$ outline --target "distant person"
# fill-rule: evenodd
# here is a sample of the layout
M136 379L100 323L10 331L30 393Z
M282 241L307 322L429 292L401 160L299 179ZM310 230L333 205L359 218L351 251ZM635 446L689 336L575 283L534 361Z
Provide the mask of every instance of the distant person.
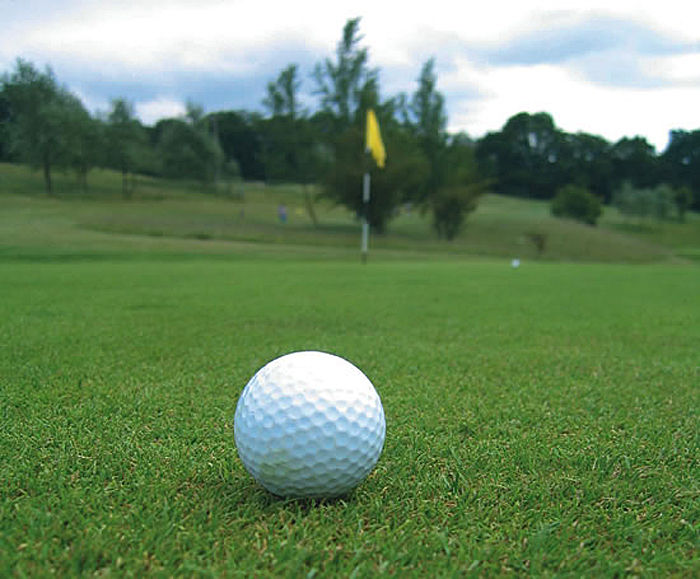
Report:
M278 217L280 222L282 223L286 223L287 221L287 209L285 205L281 203L278 207Z

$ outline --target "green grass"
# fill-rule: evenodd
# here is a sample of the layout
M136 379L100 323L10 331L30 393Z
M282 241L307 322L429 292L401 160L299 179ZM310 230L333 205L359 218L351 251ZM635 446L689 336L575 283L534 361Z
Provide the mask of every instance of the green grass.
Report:
M306 210L302 188L294 186L267 186L251 183L236 184L229 190L220 186L218 195L202 191L199 185L139 177L133 201L124 201L120 195L121 177L110 171L94 171L90 177L91 187L87 195L77 192L73 176L57 174L55 200L42 195L40 175L19 166L0 164L0 251L6 255L31 253L32 246L41 254L48 245L55 254L77 254L111 252L250 254L252 244L262 252L323 253L327 255L356 254L359 243L359 222L345 209L320 200L315 203L319 224L315 228ZM548 203L486 195L458 238L451 243L435 238L428 216L404 208L390 224L388 234L371 238L371 251L376 255L412 257L485 257L621 263L688 262L700 257L700 215L690 214L686 223L636 223L621 216L609 207L599 227L591 227L551 217ZM544 235L547 245L541 257L529 237L534 233ZM289 218L285 225L277 221L277 209L280 204L287 206Z
M319 260L150 260L2 264L0 379L2 421L0 447L0 576L89 574L270 576L489 575L511 572L544 575L691 575L698 571L698 367L700 270L696 267L528 264L517 271L497 262L384 262L368 266ZM238 394L255 369L276 356L299 348L332 351L351 359L369 375L383 398L388 424L387 444L376 470L355 492L339 501L284 501L267 494L243 471L233 444L232 419Z
M301 209L299 189L247 184L244 201L193 192L190 185L142 179L133 202L120 200L118 176L107 172L93 174L93 190L87 198L73 191L71 177L57 177L57 200L41 195L38 177L19 167L0 165L0 576L401 576L696 576L700 570L698 524L700 518L698 405L700 321L697 215L685 225L633 224L609 214L595 230L550 218L545 204L495 197L485 198L461 238L451 245L432 238L427 220L414 212L397 217L385 239L374 239L369 265L358 264L356 222L340 208L318 204L322 230L314 229ZM305 348L336 352L357 364L377 386L387 415L387 443L376 470L352 494L334 501L281 500L265 492L244 470L235 452L232 421L238 395L258 367L281 354ZM549 245L539 262L525 238L531 230L547 233ZM275 207L282 201L290 207L290 224L276 225ZM516 271L505 258L515 255L526 258ZM615 260L650 264L592 263Z

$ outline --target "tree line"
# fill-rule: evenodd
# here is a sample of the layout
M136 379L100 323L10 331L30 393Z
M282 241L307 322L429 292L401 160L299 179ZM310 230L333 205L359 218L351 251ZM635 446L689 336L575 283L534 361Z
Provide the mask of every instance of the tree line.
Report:
M623 138L613 144L599 136L581 132L572 134L557 128L550 114L542 112L537 114L519 113L510 118L499 132L489 133L476 143L476 156L482 173L493 179L496 191L506 195L553 200L564 191L575 195L574 189L587 191L601 203L617 205L624 213L666 218L674 209L681 220L688 209L700 210L700 131L671 130L669 145L662 154L657 155L653 146L643 137ZM556 202L552 211L557 212Z
M185 115L144 126L137 118L132 104L125 98L114 99L106 113L90 114L78 97L59 84L50 68L40 71L32 63L18 58L14 69L0 78L0 160L29 163L43 173L47 194L53 194L52 174L56 170L73 170L81 188L87 189L90 169L100 166L118 170L122 175L122 192L127 198L133 195L135 174L197 180L205 184L235 179L320 185L322 194L360 214L363 210L360 176L373 165L363 146L365 111L375 109L388 154L385 170L372 170L372 196L367 216L372 227L381 233L402 205L409 203L431 214L436 233L448 239L455 236L485 190L527 198L554 199L564 191L583 191L599 202L634 208L636 201L663 186L681 213L690 208L700 209L700 131L672 130L669 146L660 156L643 137L625 138L613 144L596 135L561 131L548 113L519 113L509 119L501 129L475 141L464 133L448 134L444 95L438 90L434 59L422 64L414 93L381 98L379 70L370 66L368 47L362 45L359 18L346 22L334 55L317 63L311 76L318 105L312 112L302 106L300 70L292 63L269 82L261 102L264 112L233 110L206 113L195 103L188 103ZM310 189L305 189L312 208Z

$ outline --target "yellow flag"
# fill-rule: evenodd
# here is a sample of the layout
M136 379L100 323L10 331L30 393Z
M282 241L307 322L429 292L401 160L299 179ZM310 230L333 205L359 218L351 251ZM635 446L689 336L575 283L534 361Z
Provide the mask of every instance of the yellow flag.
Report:
M369 151L379 167L383 168L385 163L386 153L382 139L378 122L375 114L373 110L369 109L367 113L366 134L366 150Z

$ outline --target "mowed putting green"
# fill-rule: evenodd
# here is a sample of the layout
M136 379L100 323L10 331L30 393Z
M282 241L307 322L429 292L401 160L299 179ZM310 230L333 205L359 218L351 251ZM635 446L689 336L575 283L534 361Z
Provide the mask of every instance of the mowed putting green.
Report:
M368 264L324 259L229 257L39 260L35 249L0 262L0 412L0 575L315 576L416 576L495 575L512 572L540 575L692 575L698 572L698 404L700 324L700 268L692 265L587 265L526 262L515 270L504 261L379 261ZM235 453L232 421L238 395L250 376L264 363L283 353L304 349L328 350L350 359L370 377L382 397L387 419L387 442L377 468L354 493L335 501L286 501L271 496L248 477Z

